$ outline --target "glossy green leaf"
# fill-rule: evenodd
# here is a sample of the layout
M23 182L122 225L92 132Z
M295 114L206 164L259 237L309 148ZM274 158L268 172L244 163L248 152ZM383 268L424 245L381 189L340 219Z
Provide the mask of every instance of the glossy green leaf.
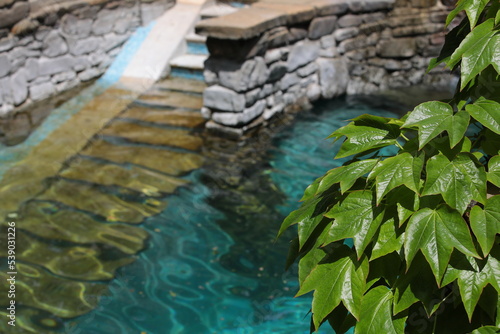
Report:
M371 171L378 161L378 159L367 159L365 160L357 161L345 166L342 166L328 171L319 184L318 191L319 193L327 189L336 183L340 183L341 193L343 194L353 186L357 179L361 177Z
M329 248L325 247L321 247L324 243L328 234L325 230L318 238L317 238L313 246L303 255L299 261L298 271L299 283L302 284L306 278L310 275L311 271L316 267L321 260L327 256Z
M400 319L394 320L392 316L392 303L393 295L391 290L383 286L379 286L370 290L363 298L361 309L360 320L355 328L355 334L404 334L404 318Z
M306 188L302 197L299 202L303 202L308 200L314 197L318 192L318 188L320 183L324 176L322 176L318 178Z
M422 253L418 253L413 261L407 272L399 276L394 286L394 302L393 311L395 315L407 309L414 304L421 301L426 311L429 316L436 311L444 296L442 292L438 287L432 272Z
M465 19L457 26L450 31L445 37L445 42L442 48L438 57L432 59L429 64L427 71L428 72L443 62L448 63L449 59L461 42L467 35L470 31L469 21Z
M437 194L441 194L448 205L456 209L461 213L465 211L472 199L484 204L486 200L486 173L483 167L478 167L476 158L468 153L460 153L451 161L443 155L437 155L428 160L426 169L427 177L422 194L423 196Z
M405 185L410 189L417 193L419 192L420 177L424 162L424 154L415 157L406 152L386 159L378 163L368 177L368 179L375 179L377 199L377 205L381 202L382 198L391 190L401 185Z
M331 326L334 330L336 334L346 334L356 323L356 319L348 311L343 304L339 304L328 316L328 321Z
M398 138L400 133L399 126L389 123L390 119L386 118L367 115L364 115L357 118L352 122L345 126L335 131L329 138L335 138L337 140L344 136L347 137L343 143L338 153L337 152L336 158L340 158L369 151L375 149L384 147L396 144Z
M469 124L469 114L462 110L455 115L451 106L446 103L435 101L423 103L417 106L409 116L403 126L406 128L414 126L418 126L419 142L419 147L420 149L431 140L440 134L445 131L449 134L451 147L453 147L461 141Z
M491 100L487 100L483 98L480 98L472 104L466 105L466 111L469 112L472 117L478 121L483 125L488 128L495 133L500 134L500 103Z
M488 165L487 180L493 184L498 187L500 187L500 156L496 155L489 160Z
M329 231L329 241L331 242L348 238L353 238L354 245L359 259L365 248L371 241L383 219L383 210L375 206L373 193L370 191L354 191L348 195L345 199L341 201L325 214L326 217L335 219Z
M488 129L484 129L483 132L484 139L481 144L482 148L486 154L493 156L500 154L500 135L499 135Z
M453 11L451 11L446 20L446 25L449 25L453 19L457 14L463 10L465 10L467 15L469 19L471 28L475 26L479 18L479 17L489 0L460 0Z
M493 326L483 326L473 331L471 334L496 334L500 333L500 328Z
M392 205L396 205L397 216L398 218L399 226L403 225L406 220L419 208L420 199L415 192L403 186L395 189L388 193L387 198L387 203Z
M306 278L297 294L299 296L314 290L312 306L313 320L315 328L318 328L320 324L328 315L342 301L351 314L359 319L361 301L365 288L365 284L368 273L368 260L364 258L360 261L357 260L354 251L347 246L343 245L325 259L313 269L308 277Z
M457 249L463 253L472 256L478 257L467 225L460 213L446 206L441 206L436 209L425 208L416 212L410 219L405 234L404 247L407 266L410 266L413 259L418 251L421 250L429 264L439 285L448 264L453 249Z
M446 272L443 278L443 284L448 284L457 280L462 301L470 321L483 290L487 284L490 284L498 290L499 286L498 280L500 279L500 264L496 258L491 256L484 260L480 260L460 254L454 255Z
M494 244L496 235L500 232L500 195L496 195L488 199L483 209L479 206L474 206L470 213L470 226L477 240L481 247L482 251L485 257L489 253Z
M404 235L401 231L399 231L394 219L391 219L386 221L381 225L375 242L372 251L370 258L370 261L381 257L394 252L400 251L403 245Z

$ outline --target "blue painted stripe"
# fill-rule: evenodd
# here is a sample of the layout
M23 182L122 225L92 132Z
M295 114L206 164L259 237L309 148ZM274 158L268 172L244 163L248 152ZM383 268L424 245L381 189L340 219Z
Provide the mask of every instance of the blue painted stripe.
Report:
M2 179L6 171L29 154L32 149L45 139L55 130L61 126L93 99L98 95L102 94L105 90L118 81L126 68L154 26L156 22L153 22L146 27L139 27L124 45L122 49L104 75L91 86L85 89L76 96L52 111L40 126L23 142L15 146L10 146L0 145L0 179Z

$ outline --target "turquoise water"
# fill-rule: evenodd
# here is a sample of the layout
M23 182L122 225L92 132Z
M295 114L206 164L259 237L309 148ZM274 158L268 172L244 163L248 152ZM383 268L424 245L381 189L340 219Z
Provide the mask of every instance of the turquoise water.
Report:
M110 286L108 295L100 298L100 306L93 312L65 324L64 333L98 334L121 333L176 334L187 333L192 334L309 333L310 295L299 298L292 298L297 291L296 268L284 273L284 264L289 240L294 236L292 231L274 244L274 238L284 216L299 206L298 200L307 185L328 170L340 165L342 161L332 160L339 143L333 145L326 137L337 128L346 124L345 120L367 112L388 117L395 115L387 111L374 109L362 103L348 103L344 101L331 101L316 105L315 110L298 115L296 121L274 137L262 162L245 166L243 176L237 186L223 185L215 175L218 170L202 169L187 176L193 183L168 198L169 207L159 215L146 220L143 225L151 234L148 247L134 263L121 269ZM319 333L333 333L327 325Z

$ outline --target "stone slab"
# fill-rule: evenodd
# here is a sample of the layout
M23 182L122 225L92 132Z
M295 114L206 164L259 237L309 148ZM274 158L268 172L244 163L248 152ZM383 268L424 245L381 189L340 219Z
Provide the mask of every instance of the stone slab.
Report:
M174 78L168 78L159 82L154 85L158 89L181 91L199 93L203 93L204 89L206 88L206 84L204 82L197 80L193 80L178 77Z
M288 4L272 2L264 1L254 3L253 7L258 8L262 8L282 11L287 14L287 24L291 25L308 21L314 18L316 12L314 6L309 5L305 2L301 3Z
M132 107L122 114L121 117L139 120L141 121L183 127L194 128L202 126L205 122L205 120L199 112L188 111L184 110L161 110L142 107Z
M200 109L203 105L201 96L197 95L179 92L169 92L168 94L151 92L141 95L136 101L137 104L142 105L153 107L162 108L179 108L196 109Z

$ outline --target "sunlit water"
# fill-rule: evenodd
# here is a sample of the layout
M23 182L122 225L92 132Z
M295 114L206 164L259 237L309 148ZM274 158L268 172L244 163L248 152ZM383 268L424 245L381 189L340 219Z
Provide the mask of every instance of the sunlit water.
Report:
M284 272L284 265L289 241L293 236L293 230L275 243L274 238L282 220L289 212L297 208L304 189L313 179L344 162L332 159L339 145L325 138L337 128L346 124L346 120L365 113L387 116L395 116L386 110L369 108L365 104L331 101L318 104L314 110L300 114L294 124L275 136L272 146L267 153L264 166L252 171L241 183L239 189L217 188L217 182L208 182L207 170L198 170L188 176L192 184L179 190L168 198L169 206L160 215L147 219L142 226L152 234L147 249L139 254L137 261L119 270L117 278L111 282L108 295L100 298L100 306L93 312L65 323L64 333L100 334L119 333L177 334L232 333L309 333L310 295L294 299L298 287L296 267ZM333 333L326 324L318 333Z

